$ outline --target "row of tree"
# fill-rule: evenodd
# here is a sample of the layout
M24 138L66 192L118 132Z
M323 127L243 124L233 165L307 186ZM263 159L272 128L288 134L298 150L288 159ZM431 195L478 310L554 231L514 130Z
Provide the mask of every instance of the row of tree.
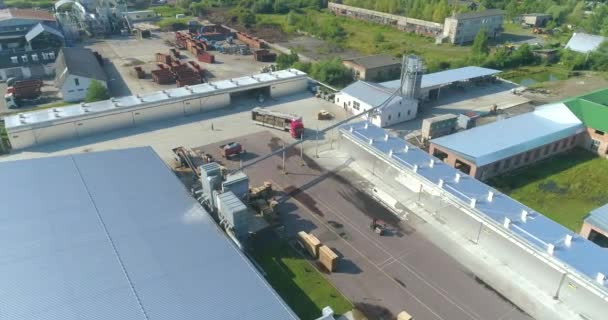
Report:
M443 23L446 17L450 16L453 12L465 12L473 10L466 6L458 4L449 5L448 0L343 0L344 4L373 10L395 14L400 14L408 17Z

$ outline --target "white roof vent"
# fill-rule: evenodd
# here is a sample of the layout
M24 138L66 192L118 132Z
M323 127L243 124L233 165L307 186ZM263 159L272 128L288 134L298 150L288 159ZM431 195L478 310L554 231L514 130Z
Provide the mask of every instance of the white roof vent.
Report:
M19 118L22 119L26 119L27 115L26 117L26 114L19 114Z

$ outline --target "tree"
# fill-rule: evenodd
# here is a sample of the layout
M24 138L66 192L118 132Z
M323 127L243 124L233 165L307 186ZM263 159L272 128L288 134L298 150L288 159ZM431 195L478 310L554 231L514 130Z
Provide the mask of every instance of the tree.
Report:
M471 49L471 53L475 56L481 56L488 55L490 51L487 32L483 27L477 34L475 38L474 39Z
M277 57L276 61L277 67L280 70L289 68L295 63L299 61L299 58L298 53L292 50L289 54L281 54Z
M92 102L109 99L111 97L110 96L106 87L101 84L102 83L96 80L92 80L88 88L85 99L85 102Z

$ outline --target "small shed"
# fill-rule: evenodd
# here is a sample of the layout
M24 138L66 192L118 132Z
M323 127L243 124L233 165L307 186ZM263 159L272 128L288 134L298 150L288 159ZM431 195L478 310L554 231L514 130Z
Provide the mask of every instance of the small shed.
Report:
M593 210L588 214L584 220L582 228L580 234L586 238L604 248L608 248L608 203L602 206Z
M521 16L522 24L526 26L533 27L544 27L547 23L547 22L551 20L552 16L548 14L540 13L531 13L529 14L524 14Z

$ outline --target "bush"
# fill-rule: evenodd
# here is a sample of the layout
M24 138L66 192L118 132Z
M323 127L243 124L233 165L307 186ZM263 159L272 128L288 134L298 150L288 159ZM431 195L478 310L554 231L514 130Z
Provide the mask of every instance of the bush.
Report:
M176 7L172 5L166 5L162 6L154 7L152 10L159 15L163 17L176 18L174 17L178 14L186 14L186 12L184 9Z
M106 87L102 85L99 81L93 80L89 86L85 99L85 102L92 102L104 100L111 98Z
M158 22L157 25L164 31L175 31L187 29L188 25L189 18L164 18Z

